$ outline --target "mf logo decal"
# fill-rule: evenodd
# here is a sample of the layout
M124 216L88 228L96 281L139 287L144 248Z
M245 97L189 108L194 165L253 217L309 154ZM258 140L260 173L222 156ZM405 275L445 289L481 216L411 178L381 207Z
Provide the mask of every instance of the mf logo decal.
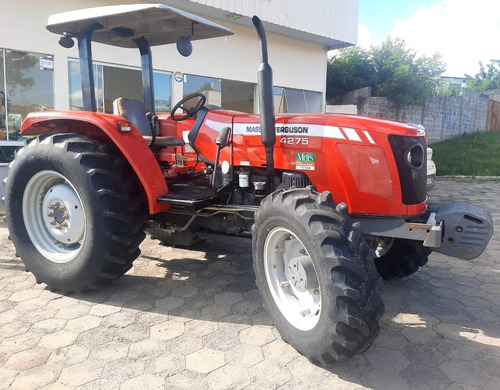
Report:
M296 169L303 170L315 170L315 153L297 152L296 155Z

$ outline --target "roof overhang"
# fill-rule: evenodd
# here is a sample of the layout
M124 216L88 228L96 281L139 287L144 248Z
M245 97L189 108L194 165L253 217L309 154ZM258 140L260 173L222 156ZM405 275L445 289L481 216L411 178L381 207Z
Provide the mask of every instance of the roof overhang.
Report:
M265 27L266 33L272 33L300 40L322 46L328 50L333 50L355 45L357 41L346 39L347 40L333 38L332 36L322 35L296 28L290 25L277 24L270 21L260 15L256 15L260 17ZM254 29L252 21L253 13L241 14L234 13L225 9L216 7L214 2L199 2L184 0L168 0L169 3L177 7L181 7L188 11L198 13L210 18L218 20L222 22L229 22ZM249 11L253 11L251 6L245 7L239 7ZM215 5L207 5L213 3Z
M47 23L47 29L51 32L62 35L66 33L75 36L96 23L102 26L95 30L92 36L92 41L115 46L133 48L137 47L134 39L145 37L151 46L175 43L180 36L189 36L194 32L191 39L196 40L225 36L234 34L231 30L218 24L188 12L184 11L162 4L131 4L129 5L121 5L98 7L65 12L50 16Z

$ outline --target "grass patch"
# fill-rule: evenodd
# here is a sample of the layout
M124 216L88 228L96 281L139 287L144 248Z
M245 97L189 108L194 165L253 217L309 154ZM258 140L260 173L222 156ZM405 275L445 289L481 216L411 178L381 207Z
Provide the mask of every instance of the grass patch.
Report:
M448 140L430 145L433 150L433 159L437 168L437 175L461 175L484 176L500 176L500 131L491 131L489 132L478 132L467 134Z

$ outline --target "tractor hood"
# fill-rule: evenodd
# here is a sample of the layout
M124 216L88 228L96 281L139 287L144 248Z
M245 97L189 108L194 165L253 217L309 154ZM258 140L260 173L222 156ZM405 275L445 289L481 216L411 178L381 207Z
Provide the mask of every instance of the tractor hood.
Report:
M197 40L225 36L234 34L231 30L193 14L162 4L132 4L128 5L121 5L98 7L72 11L55 14L48 18L47 29L51 32L62 35L78 36L80 32L96 24L102 26L93 31L92 40L101 43L120 47L133 48L137 47L134 39L144 37L152 46L175 43L180 36L190 36L191 40Z

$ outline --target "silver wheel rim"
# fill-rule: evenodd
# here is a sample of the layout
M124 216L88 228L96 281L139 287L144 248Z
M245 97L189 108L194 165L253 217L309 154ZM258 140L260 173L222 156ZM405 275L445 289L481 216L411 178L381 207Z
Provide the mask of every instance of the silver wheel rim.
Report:
M74 259L81 250L86 231L85 220L85 213L80 196L72 184L63 175L54 171L45 170L37 173L27 182L22 201L23 219L28 234L35 248L47 259L56 263L66 263Z
M287 321L296 328L303 331L311 330L317 325L321 312L321 293L316 270L312 264L312 261L303 244L294 233L285 228L278 227L271 230L266 238L264 246L264 265L267 284L274 300L280 311ZM308 264L310 286L298 285L290 268L298 262Z

